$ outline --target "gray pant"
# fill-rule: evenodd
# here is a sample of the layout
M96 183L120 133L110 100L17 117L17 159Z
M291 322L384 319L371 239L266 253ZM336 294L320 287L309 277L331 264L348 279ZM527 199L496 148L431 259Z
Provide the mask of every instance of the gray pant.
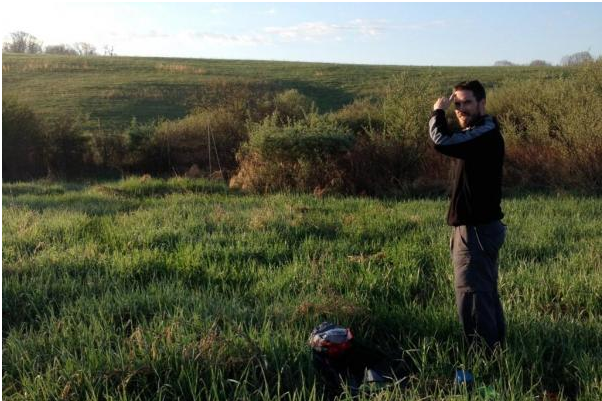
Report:
M498 292L498 258L499 250L504 242L506 234L506 226L499 221L495 221L487 224L475 226L461 226L453 227L450 243L450 247L454 269L454 275L456 304L465 339L469 345L474 344L479 338L483 340L491 351L497 343L504 343L506 327L502 307Z

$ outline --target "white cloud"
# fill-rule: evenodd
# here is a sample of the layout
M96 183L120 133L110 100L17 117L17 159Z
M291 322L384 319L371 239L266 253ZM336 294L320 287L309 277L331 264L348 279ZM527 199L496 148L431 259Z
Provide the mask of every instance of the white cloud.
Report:
M132 46L134 42L138 44L145 42L150 46L154 43L171 46L184 43L189 45L214 46L254 46L270 44L272 41L270 37L266 35L252 33L240 34L227 34L216 32L185 30L170 34L153 30L145 32L117 31L110 32L108 40L112 43L114 42L124 44L127 42Z
M284 27L268 27L264 28L264 32L286 41L305 40L313 40L333 34L335 31L335 26L320 22L308 22L292 26Z
M398 29L407 30L422 30L447 26L445 21L433 21L421 23L404 25L391 25L385 20L372 20L356 19L342 24L335 24L323 22L306 22L290 26L279 27L275 26L263 28L260 32L248 32L240 34L228 34L219 32L197 31L183 31L173 34L152 30L141 33L131 32L121 34L113 32L112 37L133 40L150 39L184 40L188 42L206 45L237 46L254 46L272 44L279 42L283 43L298 42L316 42L330 39L339 42L349 39L349 34L358 35L363 39L374 38L384 33L388 30Z
M321 22L307 22L291 26L279 27L268 27L264 28L264 32L271 35L280 40L285 41L315 41L323 39L332 38L337 41L341 41L345 38L341 34L348 33L358 34L364 37L374 37L383 33L387 28L387 22L383 20L373 21L358 19L342 24L336 24Z
M153 29L145 32L119 31L114 30L109 33L109 37L115 40L142 40L165 39L169 39L172 35L162 32Z
M188 32L184 34L194 41L199 40L204 43L210 44L227 45L257 45L266 44L270 42L269 38L265 37L264 35L252 34L232 35L219 33L205 32Z
M395 28L406 30L424 30L436 28L444 28L449 27L449 22L442 20L436 20L432 21L427 21L419 23L411 24L404 24L395 26Z
M377 20L373 21L360 19L356 19L349 22L349 26L353 29L357 30L361 34L365 36L376 36L381 34L389 28L386 20Z
M222 7L214 7L210 9L210 13L214 15L222 15L227 14L231 11L229 9Z

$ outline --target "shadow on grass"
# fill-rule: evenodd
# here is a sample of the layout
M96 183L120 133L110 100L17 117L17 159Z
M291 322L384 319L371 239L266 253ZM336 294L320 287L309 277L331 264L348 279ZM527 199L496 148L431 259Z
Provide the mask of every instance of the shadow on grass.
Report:
M64 211L87 214L93 216L99 216L114 215L120 213L125 213L139 209L143 203L139 200L133 199L108 199L106 196L71 192L62 194L50 196L32 196L26 195L15 198L3 200L4 206L11 207L23 207L40 212L48 210Z
M584 197L598 197L602 196L602 188L597 188L593 187L589 188L534 188L514 187L512 188L504 188L502 194L502 199L515 199L520 200L524 199L541 197L554 198L577 197L575 198Z
M165 258L153 259L148 258L144 260L138 260L126 269L119 270L103 262L92 259L78 260L68 263L12 269L3 265L3 300L2 304L3 338L12 330L19 327L35 329L48 317L61 315L63 308L81 299L93 299L122 290L124 294L135 289L141 291L158 283L176 283L183 284L185 288L196 288L208 285L209 279L202 269L183 271L177 267L171 266ZM243 276L240 283L234 283L232 279L228 284L241 286L249 284L250 276Z
M210 194L235 195L240 193L235 190L230 190L225 183L213 181L177 178L169 180L157 179L145 180L133 178L119 182L95 185L90 190L103 194L124 198L137 198L160 197L172 194Z
M13 197L23 195L36 195L40 196L45 195L57 195L72 191L78 191L83 190L87 185L83 183L73 182L55 182L40 180L39 181L8 183L2 183L2 195L4 196Z
M599 346L602 342L602 333L592 325L567 319L553 322L538 320L519 322L513 325L509 325L508 348L513 357L520 362L526 380L530 376L540 381L542 390L554 393L560 393L572 400L578 397L582 387L588 385L593 386L595 378L584 375L591 372L594 367L602 365L602 350ZM588 366L587 361L591 361L592 366Z
M544 198L587 197L597 197L602 196L602 189L598 188L567 189L549 188L536 188L512 187L512 188L502 188L502 203L506 200L520 200L539 197ZM387 200L448 200L450 195L449 187L440 187L435 186L426 188L409 188L394 190L388 193L378 195L368 196L371 198Z
M116 181L112 179L99 179L65 182L57 182L41 180L29 182L3 183L1 193L14 203L18 200L10 198L26 195L38 196L53 195L62 195L72 192L83 191L87 189L94 193L122 198L142 199L148 197L159 197L175 193L206 194L217 194L243 196L257 196L258 194L229 188L226 182L197 179L165 177L161 178L155 178L148 180L137 178L132 178ZM440 201L449 199L449 187L437 185L418 187L407 186L403 188L392 187L389 192L378 194L347 195L339 194L326 195L324 199L343 199L349 197L357 197L387 201L428 200ZM560 198L567 197L598 197L602 195L602 190L598 188L579 188L567 189L535 187L531 188L521 187L507 187L502 189L502 202L508 200L544 197ZM308 192L292 190L265 194L266 196L279 194L290 195L312 195ZM43 202L34 202L38 210Z
M149 198L159 198L173 194L216 194L237 196L241 195L239 191L229 189L224 183L203 180L177 179L172 180L152 179L147 182L139 179L129 179L117 182L113 181L97 184L70 182L49 183L42 181L26 183L3 184L3 200L4 206L23 207L38 211L51 210L62 210L83 213L95 216L113 215L119 213L125 213L136 210L143 206L145 200Z
M501 383L507 391L516 386L519 393L546 397L542 394L562 395L569 400L576 400L587 386L589 392L595 392L598 377L595 372L602 363L602 350L599 345L602 341L602 334L594 325L568 320L563 322L551 323L543 320L521 321L508 326L509 334L504 354L501 359L475 360L476 364L485 364L476 380L482 384ZM378 344L379 350L395 359L404 359L413 375L435 375L427 379L437 381L441 374L448 379L450 392L453 386L453 371L462 360L464 354L459 324L451 316L447 319L432 320L427 315L399 313L396 317L384 311L374 313L369 325L370 335L362 340L371 344ZM415 345L420 345L424 339L431 339L432 348L420 349ZM449 345L450 341L459 345L449 348L436 349L435 344ZM412 350L419 353L412 358L405 350ZM361 331L356 330L356 337L362 337ZM426 355L419 356L421 352L426 352Z
M282 85L282 89L296 89L302 94L314 101L319 111L324 112L336 111L346 105L352 103L355 98L354 94L336 87L328 86L317 83L301 80L294 80L286 79Z

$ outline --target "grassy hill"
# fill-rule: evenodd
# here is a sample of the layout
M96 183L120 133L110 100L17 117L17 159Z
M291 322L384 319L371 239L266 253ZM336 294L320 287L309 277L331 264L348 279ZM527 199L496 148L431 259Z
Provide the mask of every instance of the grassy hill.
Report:
M427 67L354 65L268 61L119 57L92 57L3 54L2 63L3 97L10 96L32 107L43 116L51 118L63 111L84 113L105 126L122 127L134 117L143 122L160 116L170 119L183 117L195 106L216 103L226 94L245 93L258 94L289 89L296 89L313 100L322 112L335 110L359 97L380 97L388 83L397 75L406 74L418 80L434 80L445 93L453 83L466 79L479 79L489 88L497 86L507 79L527 79L535 76L554 78L572 73L570 70L557 67Z

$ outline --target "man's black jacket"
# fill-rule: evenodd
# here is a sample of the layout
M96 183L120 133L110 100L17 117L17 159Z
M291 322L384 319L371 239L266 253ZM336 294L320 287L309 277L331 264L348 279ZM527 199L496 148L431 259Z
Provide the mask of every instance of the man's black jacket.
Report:
M502 171L504 155L504 141L501 135L498 122L491 116L485 115L471 127L459 132L453 133L449 130L444 111L439 109L434 111L429 122L430 135L436 150L445 155L452 157L454 161L450 205L447 218L448 224L452 226L485 224L503 218L501 207L501 193Z

